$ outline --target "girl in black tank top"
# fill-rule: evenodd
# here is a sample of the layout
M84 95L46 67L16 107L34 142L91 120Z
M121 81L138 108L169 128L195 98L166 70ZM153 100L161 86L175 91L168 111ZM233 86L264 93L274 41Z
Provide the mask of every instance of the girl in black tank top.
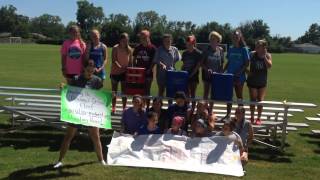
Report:
M264 40L259 40L256 44L256 51L252 52L251 56L250 65L250 71L247 80L247 84L249 88L249 90L250 100L254 102L261 101L263 101L266 94L267 76L267 72L270 67L271 69L272 63L272 59L271 55L267 51L267 42ZM259 125L261 124L261 115L263 107L261 106L257 106L258 115L256 119L254 119L255 105L250 105L251 118L251 122L256 124Z

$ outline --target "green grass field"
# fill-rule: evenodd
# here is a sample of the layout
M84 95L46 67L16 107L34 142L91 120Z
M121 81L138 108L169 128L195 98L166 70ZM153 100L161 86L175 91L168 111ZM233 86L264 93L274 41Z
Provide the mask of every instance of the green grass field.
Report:
M84 179L227 179L231 177L208 174L146 168L104 167L97 163L90 139L86 137L76 137L64 161L65 167L60 171L52 169L50 165L55 162L58 157L58 150L63 137L63 132L57 131L50 128L36 128L9 134L0 134L0 179L53 179L57 178ZM284 154L255 144L250 151L250 161L246 168L247 173L244 179L317 179L320 175L320 138L309 135L311 129L320 129L320 124L308 122L311 127L294 132L290 132L288 138L288 145ZM56 88L63 79L60 72L59 46L39 45L0 45L0 86L36 87L43 88ZM273 54L273 66L269 73L269 80L267 100L305 102L314 103L320 106L320 81L319 77L320 55L292 54ZM304 116L314 116L320 112L320 108L315 109L309 109L302 113L296 114L289 120L295 122L305 122ZM8 116L0 115L0 131L8 127ZM202 96L202 84L200 83L197 92L198 96ZM110 80L106 79L105 88L110 90ZM151 92L155 95L157 90L154 82ZM105 146L110 139L103 138L102 141ZM244 97L248 97L247 88L245 88ZM108 62L107 73L111 65ZM182 66L179 62L177 67Z

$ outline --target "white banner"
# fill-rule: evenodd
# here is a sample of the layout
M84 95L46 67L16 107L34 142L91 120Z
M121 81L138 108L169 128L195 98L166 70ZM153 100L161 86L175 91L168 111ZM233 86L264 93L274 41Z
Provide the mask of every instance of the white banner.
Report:
M169 134L161 135L142 135L135 137L128 135L120 135L119 133L115 132L108 149L107 160L109 165L123 166L146 167L169 169L199 172L221 174L235 176L239 177L244 175L242 165L240 159L240 153L238 147L232 142L226 138L215 136L208 138L192 138L181 136L174 136Z

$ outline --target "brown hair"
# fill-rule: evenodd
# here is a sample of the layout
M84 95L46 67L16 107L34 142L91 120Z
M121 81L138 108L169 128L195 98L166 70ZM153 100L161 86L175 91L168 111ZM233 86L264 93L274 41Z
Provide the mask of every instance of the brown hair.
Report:
M240 39L239 46L242 47L246 47L246 43L244 39L243 35L240 29L236 29L233 34L234 35L239 35Z
M165 38L170 38L172 41L172 35L170 34L165 34L162 36L162 40L167 39Z
M119 39L119 41L126 38L127 40L128 38L128 42L129 41L129 37L128 33L124 33L126 32L122 33L121 32ZM129 42L128 43L127 43L125 48L126 48L128 54L131 54L133 50L132 49L132 48L129 44Z

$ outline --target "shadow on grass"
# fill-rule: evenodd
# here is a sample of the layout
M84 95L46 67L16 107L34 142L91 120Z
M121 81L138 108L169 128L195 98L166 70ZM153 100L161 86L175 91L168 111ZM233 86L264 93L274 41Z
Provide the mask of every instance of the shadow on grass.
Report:
M79 173L70 172L66 171L66 170L82 166L87 165L93 164L95 162L84 162L79 164L71 165L66 165L61 168L57 169L54 169L52 165L39 166L39 167L24 169L13 172L5 179L13 180L20 179L28 180L53 179L61 177L67 178L73 176L81 176L81 174Z
M320 154L320 140L320 135L317 135L309 133L300 133L300 135L304 137L308 137L307 143L312 144L318 145L318 147L319 149L315 149L314 152L314 153L319 154Z
M64 137L64 132L58 131L54 129L46 127L38 127L30 129L16 131L12 133L0 134L0 147L12 147L15 149L25 149L35 147L48 147L48 151L59 151L62 141ZM70 146L70 150L75 150L87 152L91 152L94 151L93 143L91 141L90 137L85 134L80 135L78 133L73 140ZM104 136L100 138L102 143L104 153L108 151L106 149L106 145L111 141L111 137Z
M276 163L292 163L292 161L290 158L295 156L294 154L286 152L284 152L260 145L256 145L249 149L249 159L265 161ZM286 144L286 148L287 147L290 145Z

